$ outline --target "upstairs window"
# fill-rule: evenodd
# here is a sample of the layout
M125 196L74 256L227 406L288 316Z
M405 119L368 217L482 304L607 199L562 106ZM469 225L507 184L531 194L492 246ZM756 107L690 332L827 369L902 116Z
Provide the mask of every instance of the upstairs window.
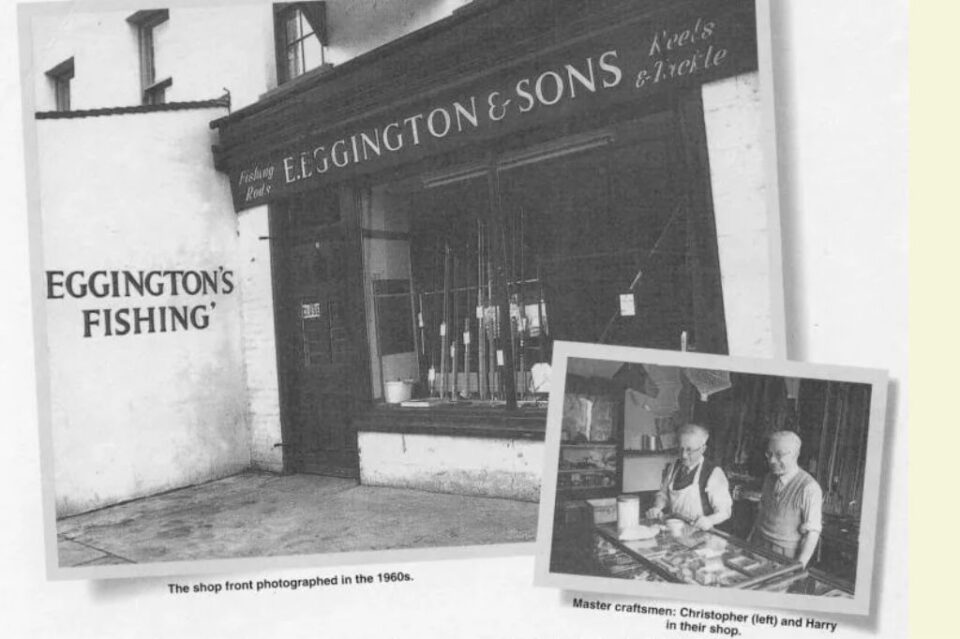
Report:
M278 84L284 83L308 71L325 64L325 47L327 43L326 26L326 2L321 2L274 3L274 21L278 78Z
M45 72L53 86L56 111L69 111L71 108L70 83L74 76L74 58L71 57Z
M145 105L163 104L166 100L165 94L166 88L172 85L172 78L168 77L158 80L156 71L154 33L155 28L169 19L169 11L165 9L139 10L126 20L137 29L139 54L141 89L141 103Z

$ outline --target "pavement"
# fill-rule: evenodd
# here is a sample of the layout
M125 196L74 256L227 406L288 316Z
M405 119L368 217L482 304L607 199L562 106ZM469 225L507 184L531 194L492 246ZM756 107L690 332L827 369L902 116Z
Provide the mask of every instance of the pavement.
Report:
M419 491L410 489L358 485L357 480L313 475L280 475L252 471L57 520L59 567L306 554L528 542L535 539L538 505L530 502Z

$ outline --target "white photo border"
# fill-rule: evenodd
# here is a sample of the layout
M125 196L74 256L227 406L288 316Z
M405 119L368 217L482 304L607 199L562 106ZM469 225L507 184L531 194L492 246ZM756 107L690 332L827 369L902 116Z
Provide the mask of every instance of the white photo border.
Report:
M762 607L859 615L869 615L873 590L873 578L878 545L878 510L885 441L888 374L883 370L824 365L778 360L765 360L716 355L557 341L554 346L551 389L547 420L544 469L539 515L535 567L535 585L583 591L752 607ZM857 588L852 599L847 599L798 594L786 594L682 584L654 583L609 577L585 576L550 572L550 555L552 546L563 402L569 358L574 358L709 369L745 373L866 384L871 386L869 419L856 577Z

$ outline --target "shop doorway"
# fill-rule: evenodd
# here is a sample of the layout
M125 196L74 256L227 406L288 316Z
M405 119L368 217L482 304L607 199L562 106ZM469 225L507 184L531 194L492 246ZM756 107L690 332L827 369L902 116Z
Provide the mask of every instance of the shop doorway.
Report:
M277 298L280 302L277 320L280 354L284 465L287 471L351 477L359 476L357 439L354 418L370 401L369 380L365 365L366 342L363 327L363 300L360 280L358 232L350 214L341 214L342 203L338 191L317 193L275 208L272 213L274 245L280 247L275 257Z

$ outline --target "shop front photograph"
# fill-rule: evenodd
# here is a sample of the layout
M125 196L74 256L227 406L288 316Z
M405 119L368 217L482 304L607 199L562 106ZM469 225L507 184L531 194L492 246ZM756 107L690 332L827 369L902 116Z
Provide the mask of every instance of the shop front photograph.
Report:
M342 562L442 549L450 556L526 548L535 538L554 343L560 340L763 357L781 354L784 339L767 6L749 1L395 0L388 2L240 3L228 10L184 1L165 8L23 7L22 46L34 91L25 97L34 247L43 450L51 571L56 577L117 576L191 570L196 561L301 557Z
M777 364L755 371L735 358L710 358L714 365L732 361L731 371L689 360L680 365L658 361L654 351L624 349L624 359L568 357L557 435L557 457L547 464L555 466L555 498L548 523L541 519L541 532L551 531L542 555L545 571L561 580L564 574L590 578L590 589L666 596L663 585L699 590L685 595L713 602L717 589L742 604L853 612L869 608L880 489L885 384L879 371L817 371L815 365L796 365L793 371L770 374Z

